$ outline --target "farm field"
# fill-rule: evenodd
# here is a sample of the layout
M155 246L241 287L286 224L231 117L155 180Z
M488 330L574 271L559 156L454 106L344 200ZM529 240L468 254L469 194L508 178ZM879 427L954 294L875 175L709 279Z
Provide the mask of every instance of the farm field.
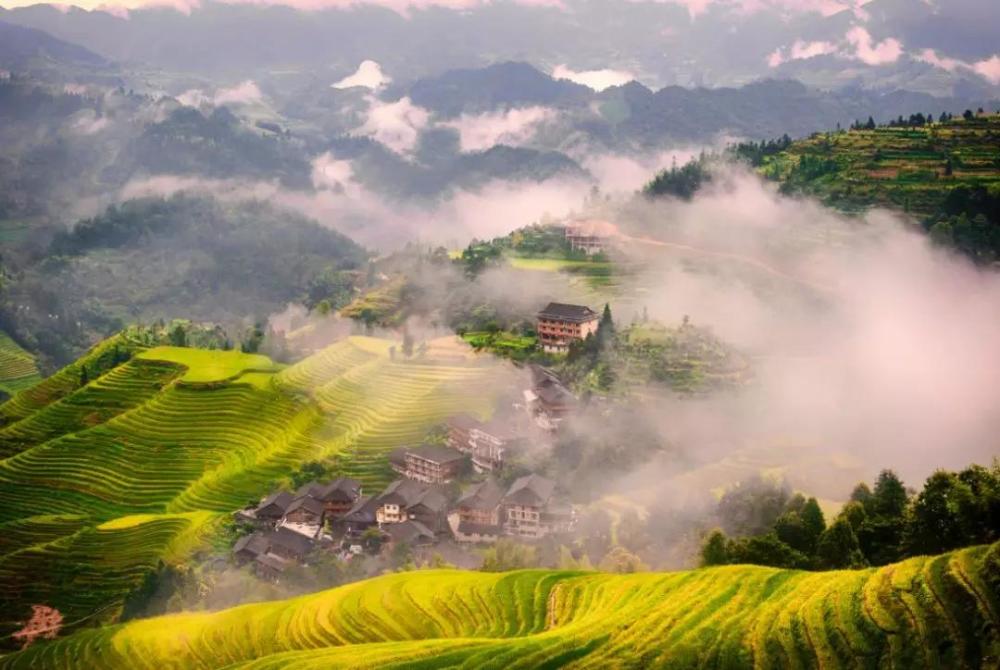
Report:
M533 570L494 574L439 570L397 573L285 601L253 604L213 613L185 613L86 631L0 658L0 668L265 668L412 667L533 668L540 667L793 668L989 668L999 652L1000 545L970 548L935 557L921 557L881 568L815 573L749 566L731 566L674 573L611 574Z
M816 196L826 204L848 211L855 211L875 205L886 206L921 215L933 214L952 190L961 187L995 190L1000 184L1000 115L993 114L968 121L961 119L924 126L866 129L835 133L818 133L810 138L794 142L787 150L765 159L759 171L767 177L781 181L792 189Z
M281 371L268 357L236 352L169 347L145 348L119 335L95 347L82 359L0 406L0 575L5 588L0 600L0 635L10 635L30 614L31 605L42 604L58 609L67 623L66 630L115 621L128 597L161 562L181 562L208 548L226 516L269 493L306 462L327 460L371 487L386 483L392 476L385 457L394 447L419 441L431 427L457 412L489 413L491 365L477 358L457 356L451 343L430 344L425 358L392 359L389 340L351 337Z
M37 383L41 378L33 356L22 348L4 332L0 330L0 393L12 396L19 391L30 387Z

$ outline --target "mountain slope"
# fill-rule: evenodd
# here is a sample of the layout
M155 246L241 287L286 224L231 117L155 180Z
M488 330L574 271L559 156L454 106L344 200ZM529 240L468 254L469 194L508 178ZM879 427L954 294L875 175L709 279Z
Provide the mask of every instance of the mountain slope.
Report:
M0 406L0 585L0 636L14 632L37 603L58 609L67 623L66 629L116 621L126 600L162 562L183 562L218 535L223 517L262 497L307 462L324 461L376 488L392 477L386 457L393 448L421 440L430 428L452 415L469 411L484 416L492 406L490 386L497 378L497 368L453 354L438 356L434 345L421 360L394 360L389 351L394 342L370 338L349 338L282 371L264 356L228 351L146 346L132 330L97 346L84 358Z
M570 667L756 668L873 667L975 668L991 666L1000 651L998 603L1000 596L1000 545L967 549L936 557L920 557L879 569L810 573L741 565L677 573L620 575L571 572L527 571L497 574L437 570L395 574L285 601L253 604L219 612L181 614L85 632L0 659L0 668L142 667L231 668L441 667L498 668Z
M833 133L820 133L794 143L775 155L752 156L762 174L781 183L785 192L806 194L822 200L826 205L850 212L881 205L916 215L940 242L953 245L973 257L988 262L1000 258L1000 114L984 114L918 126L865 128Z
M84 47L58 39L43 31L6 22L0 20L0 66L13 70L21 71L45 65L76 68L101 68L109 65L105 59Z

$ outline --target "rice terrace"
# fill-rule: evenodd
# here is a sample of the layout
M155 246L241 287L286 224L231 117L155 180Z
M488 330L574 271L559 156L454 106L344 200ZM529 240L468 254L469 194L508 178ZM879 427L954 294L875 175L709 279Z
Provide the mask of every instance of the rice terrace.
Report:
M477 670L1000 670L1000 19L995 0L76 0L0 0L0 670L458 669Z

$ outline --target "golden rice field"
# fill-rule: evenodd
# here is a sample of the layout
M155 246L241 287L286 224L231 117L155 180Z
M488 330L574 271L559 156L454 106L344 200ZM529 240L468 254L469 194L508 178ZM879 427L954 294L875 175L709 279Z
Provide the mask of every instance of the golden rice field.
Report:
M349 338L283 371L263 355L169 347L146 348L120 335L98 345L78 361L0 406L0 637L14 632L36 603L58 608L67 623L66 632L116 620L127 597L161 561L182 562L204 545L225 516L266 495L307 462L326 459L371 487L388 481L387 452L420 439L432 427L455 412L489 412L491 365L477 359L450 355L446 347L431 347L425 359L392 359L389 342L372 338Z
M815 668L992 668L1000 658L1000 545L971 548L936 557L922 557L877 569L815 573L750 566L731 566L674 573L611 574L534 570L495 574L441 570L397 573L286 601L257 603L212 613L184 613L87 631L0 658L0 668L255 668Z

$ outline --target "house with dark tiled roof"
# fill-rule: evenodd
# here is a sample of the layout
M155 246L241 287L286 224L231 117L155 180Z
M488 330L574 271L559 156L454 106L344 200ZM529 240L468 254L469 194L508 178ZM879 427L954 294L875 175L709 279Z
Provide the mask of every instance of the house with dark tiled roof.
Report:
M279 522L284 515L289 505L294 501L295 497L293 494L287 491L278 491L263 499L254 511L254 515L259 521L273 523Z
M253 560L259 555L266 553L270 547L270 543L266 535L260 532L256 532L245 536L238 539L233 548L233 556L237 564L244 564Z
M301 561L313 550L315 544L309 537L289 529L281 527L267 535L270 543L269 553L276 554L288 560Z
M354 537L361 535L365 530L378 526L376 511L379 503L378 496L359 497L352 508L338 518L335 523L345 536Z
M538 313L536 329L539 341L544 351L552 353L560 353L568 351L570 344L575 341L582 341L589 335L596 333L600 317L598 313L586 306L551 302Z
M286 512L282 519L282 525L289 524L299 524L319 527L323 524L325 513L325 507L323 503L310 495L306 495L297 498L286 508Z
M459 474L467 458L464 454L454 449L445 446L433 444L425 444L417 447L405 447L394 451L389 458L390 464L397 472L410 479L422 482L434 484L447 483L453 479Z
M471 487L457 500L449 519L456 539L461 542L494 542L504 531L501 522L501 505L504 495L504 489L490 476L485 480Z
M323 503L327 517L332 518L343 514L350 510L361 496L363 487L359 481L349 478L339 478L325 484L318 482L312 482L301 487L297 492L297 496L309 496Z
M294 563L294 562L279 555L267 553L255 557L253 563L253 571L260 578L277 583Z
M388 536L391 543L396 544L408 544L414 546L424 546L432 544L436 541L436 535L429 529L420 522L411 519L405 522L393 524L389 524L383 527L383 532Z
M462 414L451 418L447 423L448 434L447 445L468 455L477 473L499 471L505 463L508 456L508 451L520 438L512 428L510 422L498 419L485 423L471 416Z
M539 538L554 532L565 532L571 529L575 520L574 514L571 506L561 503L554 496L556 483L535 473L518 478L513 482L504 496L502 503L503 510L502 519L505 529L508 534L529 538Z

